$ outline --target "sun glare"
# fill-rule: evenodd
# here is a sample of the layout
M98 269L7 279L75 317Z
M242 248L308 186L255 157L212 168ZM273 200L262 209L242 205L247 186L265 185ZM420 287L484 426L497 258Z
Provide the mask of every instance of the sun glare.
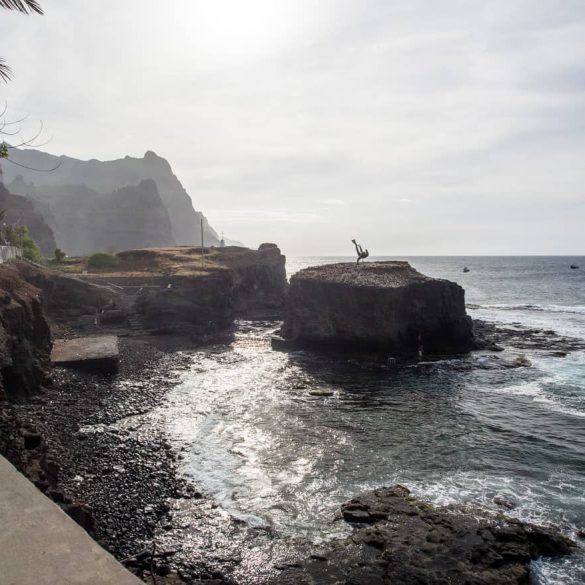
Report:
M195 37L190 37L198 49L220 60L235 60L254 58L280 49L287 45L298 32L299 24L299 15L295 3L276 2L267 0L255 0L248 2L237 0L216 0L212 2L193 2L190 6L191 23Z

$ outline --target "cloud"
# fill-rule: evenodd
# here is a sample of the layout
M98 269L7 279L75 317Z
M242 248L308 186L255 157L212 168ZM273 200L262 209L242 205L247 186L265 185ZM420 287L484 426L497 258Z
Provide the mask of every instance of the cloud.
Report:
M290 253L333 253L346 251L347 233L365 233L380 253L520 253L543 252L542 232L548 233L551 252L585 253L579 225L585 223L585 210L576 204L583 200L585 131L585 5L580 0L448 1L440 5L430 0L283 0L277 11L269 0L248 0L244 8L233 0L175 0L167 6L153 0L100 1L64 0L47 4L44 18L3 13L0 28L4 55L15 71L15 81L2 89L12 109L43 119L53 141L46 150L87 158L110 159L151 149L167 158L197 205L229 236L253 244L271 237ZM518 218L502 231L503 218ZM473 236L462 237L462 224Z

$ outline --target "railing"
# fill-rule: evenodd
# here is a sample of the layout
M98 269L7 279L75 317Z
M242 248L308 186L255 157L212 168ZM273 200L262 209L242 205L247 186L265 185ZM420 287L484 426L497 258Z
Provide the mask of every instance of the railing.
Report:
M22 257L22 249L14 246L0 246L0 264L10 260Z

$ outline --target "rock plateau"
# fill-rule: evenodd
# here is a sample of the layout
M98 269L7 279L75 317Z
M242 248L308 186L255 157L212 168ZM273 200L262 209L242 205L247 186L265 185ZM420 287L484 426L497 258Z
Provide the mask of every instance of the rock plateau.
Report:
M291 278L282 336L288 341L303 345L343 348L359 352L379 352L398 357L414 357L421 350L426 354L441 354L467 352L474 347L472 322L465 312L464 290L457 284L449 281L431 278L416 271L406 262L372 262L359 265L346 263L327 265L303 269Z

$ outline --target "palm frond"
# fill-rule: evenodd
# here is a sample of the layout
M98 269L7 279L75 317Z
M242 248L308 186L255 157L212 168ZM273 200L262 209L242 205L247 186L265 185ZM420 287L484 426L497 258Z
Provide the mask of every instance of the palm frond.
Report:
M38 14L43 14L43 11L37 0L0 0L0 7L11 10L15 10L19 11L23 13L30 13L34 12Z
M0 80L6 82L7 82L11 79L12 75L12 73L10 67L8 66L3 58L0 58Z

